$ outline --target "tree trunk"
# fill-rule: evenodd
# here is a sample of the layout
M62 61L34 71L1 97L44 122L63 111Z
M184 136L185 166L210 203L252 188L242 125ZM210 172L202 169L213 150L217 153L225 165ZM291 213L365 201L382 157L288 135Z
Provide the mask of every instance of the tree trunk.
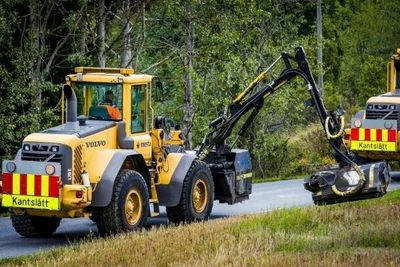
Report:
M106 63L105 47L106 29L105 25L106 21L105 4L105 0L99 0L98 3L98 16L97 20L98 36L98 56L99 66L103 68L105 67Z
M141 4L141 28L140 41L137 47L135 55L135 61L134 68L137 68L138 66L139 61L141 52L143 49L145 41L146 35L145 13L146 12L145 7L146 9L146 3L144 0Z
M32 51L34 51L34 57L32 60L32 67L31 78L34 85L37 86L41 79L41 66L42 52L41 41L40 16L40 7L37 1L31 0L29 5L30 11L30 28L31 28L30 32L32 40Z
M186 38L185 46L184 67L185 65L184 84L185 93L184 96L184 109L183 128L182 132L184 137L184 144L186 149L192 149L192 134L191 130L193 125L193 118L194 114L193 107L193 85L192 78L191 74L193 70L194 41L194 30L192 22L192 13L193 9L190 0L184 0L184 6L186 15L185 16L185 40Z
M123 3L123 16L122 20L123 26L123 39L122 41L123 45L121 53L121 62L120 66L123 68L132 68L132 53L130 43L130 35L131 31L130 20L130 0L124 0Z

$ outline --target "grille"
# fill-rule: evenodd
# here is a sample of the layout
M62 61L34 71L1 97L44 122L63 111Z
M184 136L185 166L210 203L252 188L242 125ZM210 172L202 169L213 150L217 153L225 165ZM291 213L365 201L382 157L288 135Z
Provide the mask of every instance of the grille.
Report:
M74 184L82 184L82 146L80 145L74 149L74 166L73 164L74 172Z
M29 161L38 161L42 162L49 158L51 158L47 161L52 162L61 162L62 160L62 154L55 154L54 156L54 153L44 153L26 152L22 152L22 160Z
M380 119L384 118L388 120L397 120L399 115L399 111L385 110L367 110L366 113L366 119Z
M71 172L73 163L72 161L73 159L72 152L71 148L65 145L57 144L50 144L34 142L24 142L22 145L20 160L24 161L49 162L59 163L61 166L61 182L65 184L71 184L73 181L73 177L74 173ZM52 151L54 147L58 147L58 151ZM24 150L27 146L31 150Z

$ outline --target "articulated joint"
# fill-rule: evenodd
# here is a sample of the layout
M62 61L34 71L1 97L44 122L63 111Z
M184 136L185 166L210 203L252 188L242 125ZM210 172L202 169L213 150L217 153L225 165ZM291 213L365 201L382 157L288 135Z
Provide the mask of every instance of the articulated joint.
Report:
M198 159L202 161L204 161L209 154L211 150L211 149L207 147L208 148L206 148L198 155Z

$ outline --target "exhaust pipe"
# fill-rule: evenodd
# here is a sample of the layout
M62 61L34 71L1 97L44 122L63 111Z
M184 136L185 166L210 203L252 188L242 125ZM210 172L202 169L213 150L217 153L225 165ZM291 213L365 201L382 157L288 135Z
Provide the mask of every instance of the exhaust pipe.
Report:
M72 87L64 83L63 88L63 92L65 97L67 101L66 120L65 128L72 129L77 129L79 125L77 119L77 100L76 95Z

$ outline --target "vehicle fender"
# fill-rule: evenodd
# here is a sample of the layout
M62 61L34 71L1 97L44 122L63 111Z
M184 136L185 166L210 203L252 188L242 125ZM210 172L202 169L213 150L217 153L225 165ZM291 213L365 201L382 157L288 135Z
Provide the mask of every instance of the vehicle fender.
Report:
M134 150L117 150L113 155L101 177L101 179L94 189L91 207L105 207L110 203L113 192L114 184L118 174L125 161L129 161L129 162L133 168L132 169L138 172L142 175L146 182L148 190L150 191L150 174L143 157L141 154Z
M164 174L161 172L160 178L160 182L157 188L157 192L160 205L165 206L173 207L178 205L180 201L184 179L192 164L196 157L196 154L182 153L170 153L167 157L166 161L168 165Z

